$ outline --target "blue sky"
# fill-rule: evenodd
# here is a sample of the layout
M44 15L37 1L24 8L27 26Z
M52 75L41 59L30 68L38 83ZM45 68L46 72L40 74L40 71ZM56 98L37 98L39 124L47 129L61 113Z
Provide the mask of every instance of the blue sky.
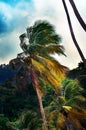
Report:
M76 67L78 62L81 60L75 47L72 41L69 30L65 13L61 0L18 0L0 0L0 64L8 63L11 59L16 57L18 53L22 52L22 51L19 45L19 36L26 31L26 28L36 21L36 20L41 19L47 20L56 26L56 29L57 33L61 35L62 39L62 43L65 48L65 52L67 56L68 57L62 57L64 56L58 57L56 54L55 56L61 63L69 67L70 68ZM71 17L72 22L74 29L75 34L80 46L83 51L83 52L86 57L86 47L85 43L86 39L86 34L81 27L76 18L70 5L68 0L66 0ZM86 23L86 0L83 0L83 2L82 4L82 0L74 0L80 13Z

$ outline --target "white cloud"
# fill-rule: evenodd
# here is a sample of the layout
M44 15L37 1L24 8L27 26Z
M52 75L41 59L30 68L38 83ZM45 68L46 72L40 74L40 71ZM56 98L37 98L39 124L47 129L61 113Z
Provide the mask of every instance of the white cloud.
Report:
M25 32L25 27L26 29L27 25L31 23L31 24L38 19L45 19L49 21L55 25L57 33L61 35L63 40L62 43L65 48L66 51L65 52L67 56L68 57L59 56L59 61L60 59L61 63L71 68L76 67L78 62L81 60L77 51L75 47L71 38L69 29L67 21L65 12L63 6L62 1L60 0L33 0L33 4L34 8L32 11L32 7L29 6L32 6L28 4L24 2L25 3L20 3L13 9L8 8L8 15L11 9L12 16L11 17L13 16L15 20L15 25L17 21L17 23L16 28L15 26L15 31L12 32L11 37L15 39L16 47L17 45L19 46L18 41L16 41L17 38L18 40L17 34ZM76 34L76 38L79 43L80 46L83 51L85 56L86 56L86 47L85 43L86 39L86 35L84 31L78 22L70 5L68 0L66 0L67 4L70 14L74 30L75 34ZM83 0L83 2L80 0L74 0L77 7L80 12L80 13L83 18L85 22L86 20L86 0ZM21 9L24 7L25 5L25 9ZM13 37L13 35L15 36L17 37ZM9 38L10 36L10 35L8 36ZM20 51L19 47L18 49ZM17 17L17 20L16 19Z
M12 16L10 12L12 11L12 9L9 5L2 2L0 2L0 12L4 12L5 15L8 19L12 19Z
M28 7L31 5L25 3L25 2L20 3L16 6L15 7L15 8L12 7L6 3L0 2L0 12L2 12L5 22L7 28L6 32L2 32L2 34L0 34L0 56L1 54L0 59L0 64L4 63L8 63L11 59L16 57L18 53L20 53L22 51L19 45L19 35L25 32L23 31L27 31L24 29L26 28L28 24L29 13L29 11L31 15L31 10L29 9L32 9Z
M71 68L76 67L78 62L81 61L80 57L72 40L69 29L67 21L65 12L63 6L62 1L60 0L56 1L58 0L48 0L50 1L42 0L44 1L38 0L33 0L35 4L34 4L36 8L36 15L35 13L36 18L32 20L35 21L35 19L39 18L39 19L43 18L41 19L46 19L48 20L56 26L57 33L61 35L63 40L62 43L65 48L66 51L65 52L67 56L66 58L61 56L60 58L59 56L59 60L60 60L62 64L66 65ZM77 40L85 56L86 56L86 46L85 44L86 38L85 34L86 35L84 31L78 22L75 16L70 4L69 5L69 1L66 1L67 3L68 8L70 13L71 19L73 26L76 37ZM83 18L86 19L86 13L82 13L85 12L86 12L86 1L81 2L81 0L76 0L76 2L75 3Z

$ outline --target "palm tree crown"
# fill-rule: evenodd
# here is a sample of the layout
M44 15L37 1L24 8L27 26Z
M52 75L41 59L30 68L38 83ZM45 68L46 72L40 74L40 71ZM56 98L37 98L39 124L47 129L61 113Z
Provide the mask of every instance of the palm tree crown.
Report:
M56 86L60 86L61 80L64 78L67 68L62 65L57 61L51 57L50 58L50 54L55 54L53 53L62 54L64 55L64 50L63 46L59 45L59 44L61 40L60 36L56 34L54 27L49 23L47 21L43 21L39 20L40 21L35 22L35 24L27 29L27 34L24 34L19 37L23 39L22 41L21 39L21 46L25 53L31 56L27 56L27 59L26 57L25 61L28 65L28 66L32 65L34 69L39 78L42 79L50 84L55 88ZM25 43L25 38L28 38L29 43L27 46Z
M86 104L86 99L82 94L82 92L85 90L78 84L80 83L76 80L67 79L63 81L63 84L59 95L54 94L53 97L54 102L53 105L54 110L52 109L53 110L49 112L49 119L50 121L50 118L53 119L50 117L51 113L53 118L53 113L54 115L54 116L58 116L56 123L57 123L56 127L60 130L64 129L64 126L66 126L68 130L70 130L71 128L71 130L75 129L80 130L84 130L84 129L81 123L82 121L86 122L86 109L85 102ZM52 107L51 105L50 110ZM49 111L49 109L47 110ZM56 113L58 114L55 114Z

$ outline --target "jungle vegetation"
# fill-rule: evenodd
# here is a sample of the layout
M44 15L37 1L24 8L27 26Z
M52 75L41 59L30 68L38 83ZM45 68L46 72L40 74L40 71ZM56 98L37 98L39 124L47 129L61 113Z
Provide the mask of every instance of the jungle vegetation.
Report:
M54 59L50 54L52 54L56 53L59 55L65 55L64 51L64 47L60 44L61 42L61 37L56 33L55 28L53 25L46 21L42 21L40 20L35 22L33 26L27 28L26 33L22 34L20 37L20 45L23 51L23 52L17 55L17 58L11 60L9 64L9 65L15 74L14 74L13 78L9 77L5 82L0 84L0 130L85 130L86 126L85 127L86 117L86 107L85 86L86 76L85 67L83 63L79 63L79 65L76 69L72 70L70 70L66 67L65 66L60 64L59 61Z

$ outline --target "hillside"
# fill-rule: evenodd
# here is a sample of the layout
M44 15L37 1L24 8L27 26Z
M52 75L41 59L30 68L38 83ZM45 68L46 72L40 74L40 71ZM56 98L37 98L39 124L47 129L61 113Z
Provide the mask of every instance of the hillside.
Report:
M8 65L2 64L0 66L0 83L4 83L5 81L9 79L12 80L13 80L13 79L15 75L15 71L11 68L9 64Z
M39 124L34 124L37 125L42 124L42 122L39 123L39 119L38 122L37 121L37 118L41 119L40 118L40 113L37 96L34 88L32 85L30 77L29 77L27 69L18 58L16 59L15 60L16 64L15 67L14 67L10 60L10 64L6 65L0 65L0 130L22 130L23 127L25 127L25 124L22 124L25 122L20 121L23 123L21 124L19 123L21 115L22 116L23 116L22 118L29 120L29 118L33 119L32 117L35 116L34 117L35 122L36 122ZM84 64L78 64L80 65L76 68L72 70L71 69L67 76L67 77L71 79L78 79L82 87L86 89L86 71L83 65ZM43 103L45 107L50 107L49 105L52 101L52 97L50 96L54 95L54 93L49 87L43 98ZM81 122L84 127L86 127L85 124L85 122ZM86 93L84 90L83 94L86 98ZM27 114L29 114L30 117L27 118ZM7 126L7 122L9 122L9 127ZM25 120L26 126L28 122ZM17 126L20 129L16 129ZM26 114L25 116L24 118L24 114ZM86 104L85 102L84 106ZM32 113L33 115L30 114ZM11 121L11 125L10 123Z

